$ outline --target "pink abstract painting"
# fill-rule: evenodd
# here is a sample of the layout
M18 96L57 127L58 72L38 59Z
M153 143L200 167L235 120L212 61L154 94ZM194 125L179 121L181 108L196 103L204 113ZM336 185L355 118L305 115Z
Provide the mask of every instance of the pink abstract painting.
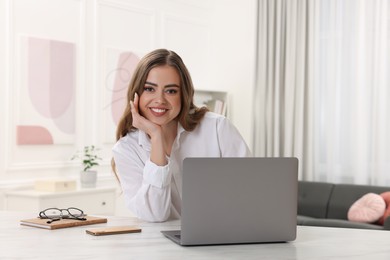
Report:
M40 145L45 144L49 145L53 144L53 139L49 131L45 128L38 126L17 126L17 144L20 145Z
M32 144L36 145L43 144L48 144L49 136L51 137L51 143L61 142L59 136L75 134L75 112L74 107L75 79L75 46L73 43L44 39L29 37L26 42L27 52L26 56L27 78L26 86L28 97L32 107L30 108L25 104L22 105L21 112L33 109L37 115L34 123L34 119L29 118L29 124L22 122L16 126L18 131L17 138L17 144L22 145Z

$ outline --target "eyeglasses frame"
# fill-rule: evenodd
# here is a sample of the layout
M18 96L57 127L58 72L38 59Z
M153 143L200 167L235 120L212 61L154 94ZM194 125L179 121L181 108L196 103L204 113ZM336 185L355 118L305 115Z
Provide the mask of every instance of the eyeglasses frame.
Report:
M84 214L83 210L74 207L70 207L66 209L62 209L53 207L54 208L48 208L44 210L39 212L39 218L44 219L49 219L46 223L50 224L51 223L55 221L58 221L62 219L72 219L77 220L84 221L87 219L83 216L86 216L86 214ZM56 210L60 212L60 215L57 216L57 214L55 217L46 215L46 212L50 210ZM70 212L71 208L80 212L80 214L75 215ZM68 213L69 214L65 215L63 213L64 211Z

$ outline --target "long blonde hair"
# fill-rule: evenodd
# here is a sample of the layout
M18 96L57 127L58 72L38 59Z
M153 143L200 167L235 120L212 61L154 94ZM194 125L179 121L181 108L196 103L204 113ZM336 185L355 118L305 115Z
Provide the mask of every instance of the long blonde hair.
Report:
M123 114L118 124L116 134L116 141L123 137L129 132L136 130L132 124L132 116L130 108L130 101L134 99L135 92L140 96L143 92L145 83L151 69L160 66L168 65L174 67L180 75L181 97L181 110L178 116L178 121L186 131L192 131L198 124L208 110L206 107L197 108L193 102L194 88L190 74L180 56L173 51L165 49L156 49L143 57L138 64L135 70L132 78L129 84L127 95L127 104ZM112 163L112 168L118 180L119 180L116 172L115 162L112 158L111 165Z

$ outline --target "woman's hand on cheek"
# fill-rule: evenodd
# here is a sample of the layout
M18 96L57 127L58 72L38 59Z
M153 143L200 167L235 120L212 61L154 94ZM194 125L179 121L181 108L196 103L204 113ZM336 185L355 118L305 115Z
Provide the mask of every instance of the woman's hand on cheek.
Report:
M149 135L151 136L161 130L160 126L152 122L146 118L139 114L139 99L138 94L135 94L134 98L134 102L130 100L130 106L133 120L132 125L137 128L143 131Z

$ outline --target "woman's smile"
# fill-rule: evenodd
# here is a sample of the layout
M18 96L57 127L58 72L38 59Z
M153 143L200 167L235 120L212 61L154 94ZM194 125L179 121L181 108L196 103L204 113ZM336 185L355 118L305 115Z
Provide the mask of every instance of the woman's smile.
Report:
M150 109L154 115L160 117L158 116L163 116L166 112L169 109L161 108L151 107Z

